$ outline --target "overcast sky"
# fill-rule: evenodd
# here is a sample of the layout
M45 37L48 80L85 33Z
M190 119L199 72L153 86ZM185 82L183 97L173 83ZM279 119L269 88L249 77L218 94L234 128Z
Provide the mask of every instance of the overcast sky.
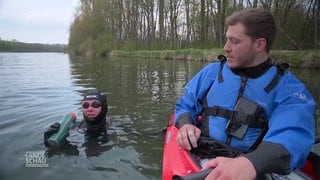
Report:
M15 39L19 41L33 43L41 43L56 44L54 43L66 44L68 43L69 33L69 29L70 25L73 20L76 9L79 6L80 0L0 0L0 38L3 40L10 40Z

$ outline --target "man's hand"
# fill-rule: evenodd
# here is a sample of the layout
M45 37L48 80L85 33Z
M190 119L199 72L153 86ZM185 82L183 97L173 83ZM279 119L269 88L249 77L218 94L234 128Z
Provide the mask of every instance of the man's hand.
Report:
M195 126L190 124L184 124L179 130L176 140L178 145L183 148L190 150L191 150L192 147L195 148L197 147L197 140L199 139L201 132L201 130Z
M248 159L244 157L230 158L222 157L218 157L214 159L209 161L208 161L203 169L204 170L211 168L213 168L213 169L209 175L204 179L206 180L254 180L256 177L256 171L251 161Z
M50 126L44 133L44 143L47 148L49 145L48 140L52 134L53 134L59 131L60 127L60 123L56 122Z

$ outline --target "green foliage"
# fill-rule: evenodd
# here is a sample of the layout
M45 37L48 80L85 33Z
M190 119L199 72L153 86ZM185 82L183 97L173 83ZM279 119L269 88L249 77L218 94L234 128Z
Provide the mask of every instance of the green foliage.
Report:
M126 40L123 45L122 48L123 50L130 51L138 50L140 49L139 46L140 48L139 42L137 42L130 40Z
M98 56L105 56L112 50L117 48L117 44L113 39L109 33L106 32L101 35L100 35L96 41L96 47L95 45L96 53L94 53Z
M320 68L320 52L315 53L308 54L303 58L303 62L302 67L311 68Z
M91 38L87 38L84 42L81 43L78 49L78 54L82 55L91 56L94 54L95 45L95 41Z
M117 49L117 44L113 39L108 33L103 33L95 39L91 38L88 38L81 43L80 44L74 52L79 55L92 56L106 56L111 50L116 49Z
M76 17L70 28L69 43L69 52L76 54L82 54L80 48L81 44L89 38L86 27L85 22L83 17Z
M193 49L171 50L145 50L133 51L115 50L110 52L110 55L115 56L121 57L142 58L168 59L194 60L201 61L212 61L217 60L218 55L224 54L223 49L222 51L220 47L216 49ZM288 63L292 67L315 68L320 68L320 52L316 51L299 51L277 50L273 50L270 54L272 60L276 63Z
M75 17L74 21L71 25L70 29L69 50L78 54L105 55L114 49L131 51L138 50L167 50L171 49L175 50L192 48L203 49L222 48L224 43L226 27L224 21L226 17L235 11L251 7L263 7L270 10L275 17L279 28L278 37L273 48L290 50L302 48L303 49L315 49L320 40L320 30L316 31L316 23L320 25L319 18L319 8L316 3L318 1L294 1L290 0L276 1L258 1L254 0L246 1L235 1L232 3L227 0L214 1L208 0L199 1L193 0L188 1L178 0L136 1L102 0L82 0Z
M309 51L311 50L305 51L301 51L283 50L274 50L270 52L270 57L278 63L287 63L291 66L289 67L295 67L314 68L320 68L320 52L315 50Z
M220 49L182 49L180 50L144 50L132 51L116 50L109 53L113 56L125 57L142 58L146 58L165 59L171 59L190 60L207 61L211 61L216 60L218 55L223 54L223 51Z
M58 44L49 45L51 44L30 43L27 43L15 41L8 41L0 40L0 52L62 52L66 51L67 46L66 45Z

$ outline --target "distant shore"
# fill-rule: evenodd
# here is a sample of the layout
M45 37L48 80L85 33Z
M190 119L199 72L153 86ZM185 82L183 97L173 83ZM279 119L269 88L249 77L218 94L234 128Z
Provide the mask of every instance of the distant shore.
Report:
M217 56L225 53L220 49L185 49L181 50L152 50L130 51L126 51L118 50L112 51L107 55L111 56L120 57L143 58L149 58L174 60L181 60L200 61L207 62L212 61L217 59ZM270 57L276 62L283 62L288 63L291 67L308 68L316 69L314 68L320 68L320 50L293 51L289 50L272 50L270 53Z
M0 52L66 52L67 45L65 44L49 44L33 43L29 43L21 42L14 40L10 41L2 40L1 39L0 37Z

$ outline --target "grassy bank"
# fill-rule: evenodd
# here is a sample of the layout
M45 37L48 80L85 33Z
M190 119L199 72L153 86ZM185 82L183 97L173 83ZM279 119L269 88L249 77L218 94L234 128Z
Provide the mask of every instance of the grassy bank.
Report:
M205 61L204 62L216 60L217 56L224 53L222 49L184 49L182 50L166 50L134 51L124 51L118 50L116 51L112 51L108 54L111 56L123 57L142 58L166 59L187 60ZM274 50L270 52L270 57L277 62L284 62L289 63L290 67L313 68L320 68L320 50L298 51Z

